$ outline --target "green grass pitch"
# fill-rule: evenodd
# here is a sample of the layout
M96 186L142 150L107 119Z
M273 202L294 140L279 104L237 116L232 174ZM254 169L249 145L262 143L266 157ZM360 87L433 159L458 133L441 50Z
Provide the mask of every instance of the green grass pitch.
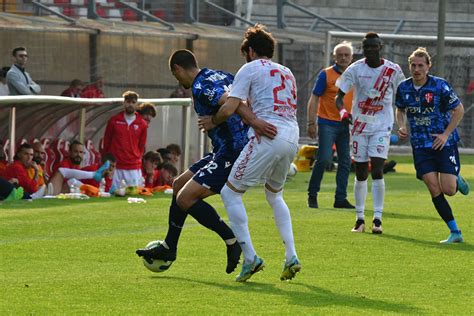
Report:
M284 195L292 213L296 247L304 269L294 280L282 282L279 278L283 262L284 251L261 187L251 189L244 198L248 213L251 232L256 250L266 263L266 269L242 284L234 281L235 274L225 274L225 246L218 236L202 227L193 219L189 217L181 237L177 259L166 273L150 273L134 253L136 248L143 247L151 240L163 239L166 233L170 196L161 194L149 199L147 204L128 204L126 199L56 200L26 201L0 204L0 315L101 314L233 314L241 315L268 314L463 314L474 314L474 194L448 198L466 242L462 244L440 245L439 241L447 237L448 230L433 207L427 189L415 177L410 157L395 157L397 173L386 174L386 193L382 235L354 234L349 232L355 220L355 212L332 209L336 173L326 173L322 192L319 197L319 210L306 207L308 173L299 173L287 183ZM463 156L463 173L474 188L474 156ZM208 198L223 217L227 219L220 196ZM366 217L370 220L372 213L372 200L369 187ZM349 200L353 202L353 173L349 181Z

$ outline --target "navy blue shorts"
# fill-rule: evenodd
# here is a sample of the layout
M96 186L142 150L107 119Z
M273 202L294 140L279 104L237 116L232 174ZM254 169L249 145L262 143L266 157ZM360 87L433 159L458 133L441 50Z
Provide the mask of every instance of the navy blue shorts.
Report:
M229 174L232 169L233 164L238 157L239 153L233 156L229 155L221 155L212 153L205 156L200 160L191 166L189 170L194 173L193 180L194 180L204 187L218 194L219 194L221 190L227 181Z
M415 164L416 174L417 178L421 180L423 175L431 172L435 172L458 175L461 167L457 145L452 146L446 146L441 150L435 150L431 148L413 148L414 166Z

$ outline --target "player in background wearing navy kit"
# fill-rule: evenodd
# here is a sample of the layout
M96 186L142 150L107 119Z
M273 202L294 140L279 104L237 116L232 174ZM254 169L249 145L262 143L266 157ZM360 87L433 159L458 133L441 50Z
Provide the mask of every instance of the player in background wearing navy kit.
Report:
M466 196L469 192L469 186L459 174L461 168L457 146L460 138L456 129L464 114L464 107L453 89L445 79L433 76L428 74L431 66L431 58L425 48L419 47L408 57L409 67L412 77L402 82L398 88L396 98L396 117L399 128L398 133L401 139L406 139L410 133L410 141L412 146L416 176L425 183L431 195L433 203L440 216L450 229L450 234L446 240L441 241L441 243L456 243L463 242L462 234L458 227L451 208L444 195L453 196L458 190ZM407 118L410 125L410 132L409 134L406 120Z
M137 255L145 258L145 260L158 259L169 261L176 261L177 245L187 214L193 216L200 224L217 233L225 242L227 246L227 263L226 272L231 273L238 264L241 250L232 231L220 217L214 208L203 200L207 197L220 193L234 162L247 142L247 127L242 121L239 115L245 118L249 124L255 127L263 134L272 138L276 133L276 129L272 125L256 119L248 106L243 105L236 115L232 116L207 134L212 139L213 151L194 164L173 182L173 195L169 213L169 223L168 232L164 241L161 245L150 249L140 249L136 251ZM231 74L206 68L200 69L193 53L187 50L178 50L172 54L169 60L170 71L185 88L192 88L192 93L195 111L200 115L211 115L217 112L219 108L225 101L229 90L234 78Z
M385 189L383 174L384 163L387 158L389 149L389 140L394 121L394 117L392 105L394 100L397 86L405 78L399 65L388 60L381 58L382 41L376 33L368 32L362 42L364 58L355 62L346 69L336 82L339 89L336 98L336 105L340 112L341 121L352 120L352 154L355 161L355 170L356 176L354 188L354 193L356 208L356 222L351 231L355 233L365 232L365 203L368 189L369 159L371 163L372 190L374 212L372 230L372 234L382 234L382 216L384 203ZM354 86L354 94L352 110L352 117L344 108L343 97Z
M280 279L285 280L291 279L302 269L296 253L290 212L282 193L289 167L298 150L299 130L296 118L297 96L295 79L290 69L271 60L275 46L275 41L271 33L267 32L262 25L258 24L246 30L240 52L245 56L247 63L239 69L226 102L213 117L200 117L199 123L203 129L211 131L235 112L242 101L249 100L253 111L258 118L275 125L279 133L272 139L264 137L257 141L254 128L249 130L249 141L234 164L226 184L221 191L221 196L228 215L230 223L244 254L244 260L241 273L237 276L236 281L243 282L250 278L253 274L263 269L265 263L256 253L250 235L246 210L242 200L243 195L247 189L260 183L265 183L265 197L273 211L275 222L285 247L285 260Z

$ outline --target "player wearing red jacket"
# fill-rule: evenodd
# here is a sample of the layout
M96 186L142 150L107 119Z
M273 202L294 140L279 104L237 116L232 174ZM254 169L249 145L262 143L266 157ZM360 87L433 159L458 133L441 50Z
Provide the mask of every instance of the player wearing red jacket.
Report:
M142 165L142 157L144 153L147 135L147 124L143 118L136 112L138 96L137 92L127 91L122 95L124 98L124 110L111 118L107 125L104 136L104 148L103 153L112 153L116 158L116 170L114 174L113 183L114 187L120 187L121 180L125 180L126 184L130 186L138 186L142 177L141 167Z
M38 166L33 160L33 149L31 145L25 143L20 146L15 156L15 160L12 164L8 165L3 174L3 177L7 180L12 180L17 185L23 187L24 191L30 194L34 193L39 190L38 179L39 175L38 170ZM31 167L34 168L35 172L32 179L28 174L27 169Z

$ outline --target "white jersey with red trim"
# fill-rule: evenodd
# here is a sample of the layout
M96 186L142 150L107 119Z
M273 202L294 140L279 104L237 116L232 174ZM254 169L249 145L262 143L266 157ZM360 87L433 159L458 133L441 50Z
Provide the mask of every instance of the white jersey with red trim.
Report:
M347 68L345 72L337 80L336 84L342 91L346 93L353 87L355 88L352 111L352 118L353 122L352 135L357 135L363 133L369 134L384 131L391 131L394 121L393 107L392 106L397 88L400 83L405 77L399 65L382 58L382 64L376 68L369 67L365 58L355 62Z
M290 69L286 67L267 59L257 59L242 66L237 73L230 91L229 97L234 97L249 102L253 111L258 118L266 121L276 126L278 131L277 137L284 139L293 143L297 143L299 139L299 129L296 116L297 98L297 91L295 79ZM253 129L249 129L249 137L253 136Z

